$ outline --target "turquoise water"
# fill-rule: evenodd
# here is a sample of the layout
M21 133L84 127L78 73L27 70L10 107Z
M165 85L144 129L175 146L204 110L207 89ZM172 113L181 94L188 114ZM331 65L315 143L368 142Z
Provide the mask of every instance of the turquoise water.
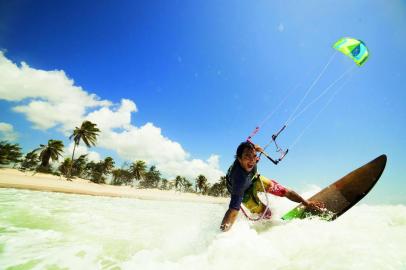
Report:
M9 189L0 189L0 269L185 269L373 269L406 269L406 209L405 205L379 206L360 205L355 207L334 222L326 222L319 220L300 220L289 222L275 221L264 223L251 223L241 217L229 233L219 233L218 226L228 205L141 200L75 195ZM274 213L276 217L292 206L284 200L278 198L272 201Z

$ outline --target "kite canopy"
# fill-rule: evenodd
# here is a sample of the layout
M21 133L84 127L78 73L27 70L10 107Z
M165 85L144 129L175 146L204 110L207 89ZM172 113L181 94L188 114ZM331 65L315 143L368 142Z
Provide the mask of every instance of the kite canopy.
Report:
M365 62L368 59L369 55L368 49L362 41L352 38L345 37L347 38L342 38L335 43L333 47L344 54L351 58L358 66L362 66Z

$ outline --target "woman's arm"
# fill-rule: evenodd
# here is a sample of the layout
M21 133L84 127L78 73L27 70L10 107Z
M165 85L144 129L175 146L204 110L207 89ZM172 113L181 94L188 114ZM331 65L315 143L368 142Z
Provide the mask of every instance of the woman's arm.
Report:
M221 230L225 232L229 230L235 221L238 215L238 210L231 208L229 208L225 214L224 219L223 217L222 223L220 227Z
M299 194L292 190L288 189L285 195L285 197L295 202L301 203L305 206L310 208L316 211L323 211L324 206L322 202L312 201L310 201L306 200L299 195Z
M301 203L306 206L309 206L309 202L303 198L297 193L294 191L290 189L285 189L288 191L285 193L285 197L292 201L296 202Z

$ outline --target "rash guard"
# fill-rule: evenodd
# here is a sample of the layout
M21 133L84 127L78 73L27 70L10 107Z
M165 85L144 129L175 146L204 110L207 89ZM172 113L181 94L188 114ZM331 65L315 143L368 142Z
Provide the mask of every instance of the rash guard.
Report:
M265 192L278 196L282 197L286 195L287 189L278 183L274 180L267 179L263 177L258 174L256 164L250 172L246 172L241 166L237 159L235 160L228 170L226 177L227 188L231 195L231 200L229 206L231 209L239 210L242 202L247 203L252 196L256 205L262 204L257 197L257 192L261 190L265 190Z
M235 160L228 170L226 177L227 183L227 188L231 195L231 200L228 208L232 208L239 211L242 200L244 196L245 191L251 187L253 179L257 173L257 168L256 164L250 172L246 172L241 166L237 159Z

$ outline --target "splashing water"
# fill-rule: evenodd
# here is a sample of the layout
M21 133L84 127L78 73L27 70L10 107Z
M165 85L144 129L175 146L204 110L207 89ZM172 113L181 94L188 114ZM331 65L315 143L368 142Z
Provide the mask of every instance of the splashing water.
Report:
M9 189L0 189L0 269L177 269L370 269L406 269L406 205L373 206L365 205L356 206L334 222L327 222L316 219L296 220L288 222L282 221L277 217L294 206L285 199L276 198L271 200L274 219L270 222L252 223L241 217L229 232L221 233L218 228L228 205L159 201L152 201L39 192Z

